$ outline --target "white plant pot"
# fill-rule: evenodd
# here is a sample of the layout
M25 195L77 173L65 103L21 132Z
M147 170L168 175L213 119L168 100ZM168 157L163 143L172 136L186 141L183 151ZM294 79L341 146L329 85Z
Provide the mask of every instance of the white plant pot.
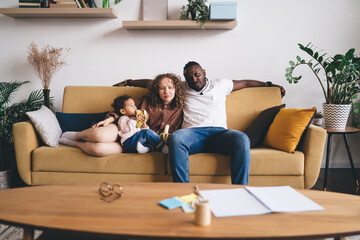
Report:
M143 20L167 20L168 14L168 0L142 0Z
M314 118L312 123L315 125L320 126L322 126L323 120L323 118Z
M325 126L326 128L339 129L345 129L350 111L351 109L351 104L323 104L324 116L325 122Z

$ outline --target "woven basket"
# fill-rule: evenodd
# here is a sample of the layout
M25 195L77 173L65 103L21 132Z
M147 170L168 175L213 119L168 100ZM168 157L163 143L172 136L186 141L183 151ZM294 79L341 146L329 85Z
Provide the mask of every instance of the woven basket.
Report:
M10 188L11 178L12 174L12 170L11 169L4 171L0 171L0 190L5 190Z
M325 126L326 128L339 129L345 129L350 111L351 109L351 104L323 104L324 116L325 122Z

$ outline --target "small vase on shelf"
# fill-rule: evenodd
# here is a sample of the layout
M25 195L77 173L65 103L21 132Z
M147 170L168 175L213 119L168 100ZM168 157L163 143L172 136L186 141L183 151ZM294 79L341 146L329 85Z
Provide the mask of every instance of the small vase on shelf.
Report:
M50 89L43 89L44 101L44 105L47 107L49 107L50 103Z
M103 0L102 4L103 8L110 8L110 1L108 0Z

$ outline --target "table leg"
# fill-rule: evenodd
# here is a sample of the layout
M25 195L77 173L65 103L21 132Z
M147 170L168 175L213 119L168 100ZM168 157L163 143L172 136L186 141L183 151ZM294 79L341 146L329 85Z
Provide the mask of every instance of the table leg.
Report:
M34 228L28 227L24 227L23 230L23 240L34 240Z
M330 133L328 133L327 150L326 159L325 172L324 181L324 185L323 190L326 191L327 178L329 162L330 158L331 151L332 139L332 134Z
M359 181L357 177L356 172L353 161L350 148L348 140L347 134L345 134L343 135L345 144L347 151L351 166L353 174L356 184L357 187L359 187Z

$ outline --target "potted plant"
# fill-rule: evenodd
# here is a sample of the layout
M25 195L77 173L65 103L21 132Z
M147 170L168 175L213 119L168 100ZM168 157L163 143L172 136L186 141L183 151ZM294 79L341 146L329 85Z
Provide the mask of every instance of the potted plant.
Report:
M10 179L11 173L16 167L14 152L13 140L12 125L17 122L28 120L26 113L28 111L33 111L39 109L43 104L43 94L41 90L34 91L30 94L28 98L18 103L13 104L9 105L12 99L13 94L23 85L29 83L28 81L23 82L15 81L9 82L0 82L0 190L4 189L9 188L10 184ZM50 105L53 106L51 98Z
M293 73L296 68L301 65L305 65L309 67L316 77L322 89L324 95L325 101L324 105L325 125L328 128L335 128L340 129L345 128L347 120L351 107L352 98L353 99L357 98L357 93L360 92L360 58L355 55L355 49L348 50L345 55L338 54L333 57L326 58L326 53L322 53L316 52L314 46L310 43L305 46L301 44L298 44L300 49L312 57L309 61L297 56L295 61L289 61L290 67L286 68L286 80L290 83L298 83L302 76L293 77ZM342 116L338 116L337 113L342 113Z
M44 104L46 107L50 107L49 103L50 99L50 91L49 87L52 79L57 72L65 65L67 64L63 58L66 56L62 56L68 54L71 48L53 47L47 44L42 47L43 48L38 48L38 45L33 42L31 42L28 48L27 60L35 74L39 77L43 86Z
M196 20L197 23L201 23L200 25L202 29L204 29L206 20L208 20L209 16L209 9L207 5L206 4L207 0L188 0L188 4L186 6L182 6L180 12L180 20L187 20L190 14L192 20Z
M322 125L324 116L322 112L316 112L314 115L313 122L311 122L315 125L320 126Z

